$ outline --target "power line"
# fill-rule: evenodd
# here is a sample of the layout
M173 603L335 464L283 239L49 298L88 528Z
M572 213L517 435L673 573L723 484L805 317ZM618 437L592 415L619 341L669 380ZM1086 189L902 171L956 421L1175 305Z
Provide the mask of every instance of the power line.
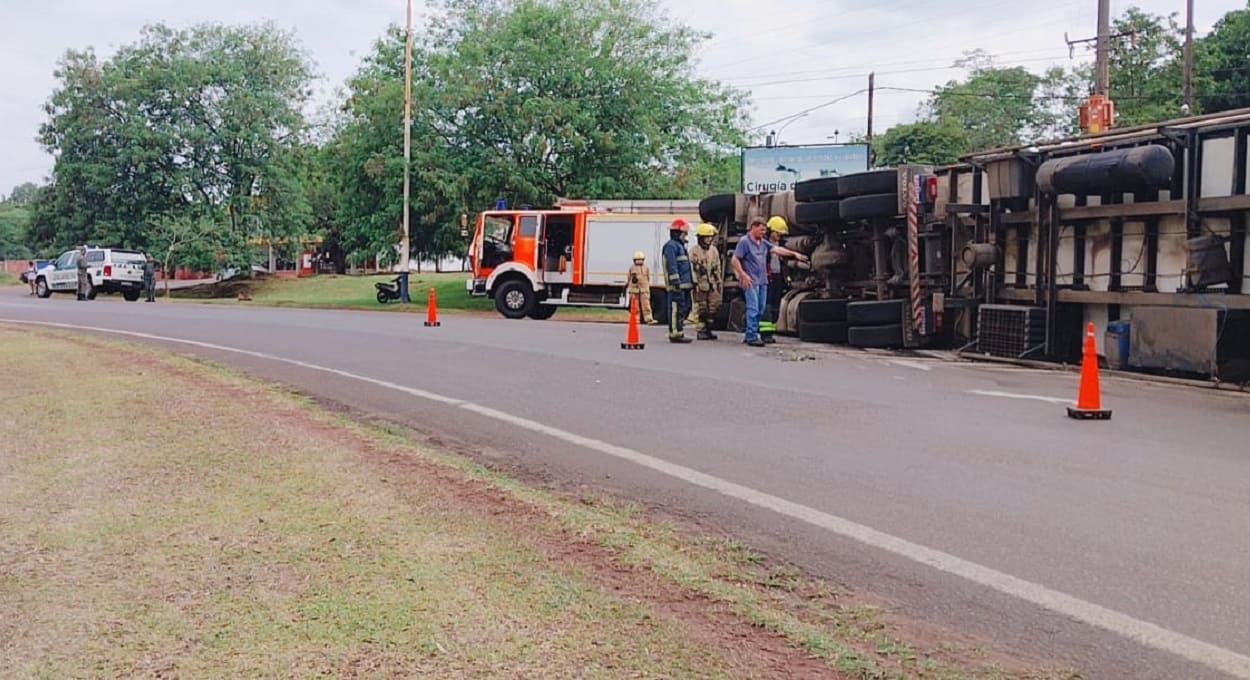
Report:
M783 122L803 116L814 111L822 109L858 95L866 93L868 89L864 88L855 92L838 97L823 103L754 127L749 129L748 132L762 129Z

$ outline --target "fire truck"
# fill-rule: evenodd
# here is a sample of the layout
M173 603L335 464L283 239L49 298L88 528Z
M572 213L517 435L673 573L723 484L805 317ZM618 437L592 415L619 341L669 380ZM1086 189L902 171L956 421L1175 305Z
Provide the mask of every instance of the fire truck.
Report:
M669 227L676 216L685 216L688 221L697 223L698 201L587 201L561 200L551 209L498 209L479 213L469 252L473 276L466 284L469 295L491 297L501 315L513 319L548 319L561 307L628 308L626 275L635 252L642 251L652 272L652 307L658 312L665 309L661 249L669 237Z

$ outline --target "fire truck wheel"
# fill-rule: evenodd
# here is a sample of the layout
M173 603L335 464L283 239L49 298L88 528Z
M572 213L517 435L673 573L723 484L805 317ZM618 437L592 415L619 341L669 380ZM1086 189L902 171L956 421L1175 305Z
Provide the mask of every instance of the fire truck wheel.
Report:
M800 325L806 322L824 323L829 322L845 322L847 317L847 299L809 299L799 302L797 311L798 321Z
M846 319L853 327L883 326L900 324L903 317L903 305L901 300L888 300L884 301L868 301L854 302L847 305L846 312Z
M839 196L838 177L824 177L796 182L794 189L795 200L800 203L817 201L836 200Z
M898 192L898 170L888 169L856 173L838 177L837 188L841 198L852 197L873 194L894 193Z
M798 336L801 341L808 342L830 344L846 344L848 337L848 324L844 322L806 322L800 321L798 328Z
M861 348L897 348L903 346L903 335L901 323L892 325L876 326L850 327L848 334L848 341L850 345Z
M651 293L651 304L653 317L657 324L666 326L669 322L669 313L666 293L662 291L653 291Z
M529 315L530 319L541 320L550 319L556 312L558 307L554 305L540 304L536 304L533 310Z
M889 217L893 217L899 214L897 193L878 193L842 199L838 204L839 213L842 220L854 220Z
M717 224L726 218L732 219L735 215L735 194L719 194L706 197L699 202L699 217L704 221Z
M497 310L504 316L511 319L519 319L524 318L532 312L535 304L535 294L529 283L515 278L501 283L496 289L494 296Z

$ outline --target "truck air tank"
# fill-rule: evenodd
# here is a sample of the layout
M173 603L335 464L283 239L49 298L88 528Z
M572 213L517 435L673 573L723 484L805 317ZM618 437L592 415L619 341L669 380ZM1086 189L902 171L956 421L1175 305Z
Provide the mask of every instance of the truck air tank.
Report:
M1038 187L1043 193L1058 194L1096 195L1107 193L1126 193L1167 188L1171 183L1174 167L1174 159L1170 149L1161 145L1148 145L1139 147L1094 153L1048 160L1039 167L1036 177Z

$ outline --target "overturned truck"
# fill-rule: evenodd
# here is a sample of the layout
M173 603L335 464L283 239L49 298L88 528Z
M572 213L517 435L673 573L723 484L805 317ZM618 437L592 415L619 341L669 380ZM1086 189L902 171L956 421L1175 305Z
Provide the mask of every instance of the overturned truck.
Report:
M1085 325L1096 325L1099 351L1111 367L1244 382L1250 378L1250 295L1246 295L1246 277L1250 110L1238 110L1029 146L984 151L948 167L909 166L799 182L793 192L709 196L699 203L700 217L721 227L722 249L730 252L753 216L783 215L792 224L787 246L810 255L810 267L789 272L788 289L776 310L779 331L812 341L868 347L941 348L1010 359L1078 361ZM727 325L735 327L741 314L733 281L727 281Z

